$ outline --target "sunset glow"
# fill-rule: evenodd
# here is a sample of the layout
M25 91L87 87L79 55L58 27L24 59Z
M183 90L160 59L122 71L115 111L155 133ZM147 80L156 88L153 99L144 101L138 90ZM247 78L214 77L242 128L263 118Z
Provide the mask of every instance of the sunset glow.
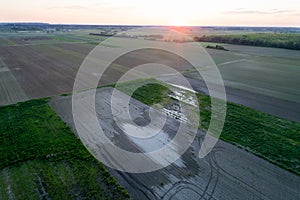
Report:
M300 4L299 0L288 0L284 1L274 0L268 0L264 1L254 0L249 5L249 1L229 0L230 1L210 0L197 0L175 1L167 0L161 1L155 0L149 1L127 0L95 0L81 1L77 0L73 1L63 0L44 0L40 1L28 0L13 0L9 1L2 1L0 8L0 22L40 22L57 23L80 24L110 24L163 25L215 25L244 26L300 26Z

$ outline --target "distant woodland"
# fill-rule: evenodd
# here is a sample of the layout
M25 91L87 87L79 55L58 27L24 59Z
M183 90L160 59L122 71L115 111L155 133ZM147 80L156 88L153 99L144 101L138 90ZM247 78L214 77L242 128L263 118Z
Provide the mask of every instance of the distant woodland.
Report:
M300 34L288 34L266 33L251 33L249 34L240 34L218 35L204 35L200 37L194 37L195 41L202 42L226 43L228 44L245 45L255 46L266 47L283 48L287 49L300 50Z

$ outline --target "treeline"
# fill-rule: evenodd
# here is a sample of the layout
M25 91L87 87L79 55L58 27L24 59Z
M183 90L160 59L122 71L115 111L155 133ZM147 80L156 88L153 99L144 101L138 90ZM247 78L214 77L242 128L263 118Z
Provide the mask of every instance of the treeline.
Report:
M207 45L206 48L213 49L221 50L228 51L230 51L224 47L225 46L219 45L214 45L216 46L211 45Z
M199 37L195 37L194 40L200 42L206 42L223 43L241 45L259 46L264 47L284 48L287 49L300 50L300 34L286 34L264 33L252 33L250 34L242 34L220 35L204 35Z

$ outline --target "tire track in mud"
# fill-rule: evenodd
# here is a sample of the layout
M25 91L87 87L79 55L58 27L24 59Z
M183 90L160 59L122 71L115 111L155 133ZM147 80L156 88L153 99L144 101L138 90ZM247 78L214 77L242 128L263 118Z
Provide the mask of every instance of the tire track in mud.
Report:
M152 199L157 199L158 197L148 186L135 177L130 174L126 173L121 173L123 172L118 171L119 175L132 187L136 190L137 190L144 194L146 198L151 200Z
M165 168L155 171L147 173L130 173L122 172L112 169L108 169L111 173L130 194L132 198L139 199L201 199L205 200L228 199L297 199L298 195L300 179L294 175L287 172L245 151L223 141L219 141L212 151L204 159L200 159L196 156L203 142L205 131L199 130L194 141L186 153L182 155L180 159L183 164L177 166L176 162ZM108 110L110 97L112 88L100 88L96 95L96 103L97 113L100 122L103 126L103 131L110 136L115 136L113 141L120 141L120 147L125 149L130 146L136 147L134 141L125 140L122 131L115 126ZM65 97L55 97L49 102L52 107L62 118L66 122L76 131L74 127L71 109L71 96ZM143 117L144 109L148 107L137 100L132 102L133 110L132 108L134 118ZM114 158L110 152L103 151L101 147L98 147L100 153L112 162L118 163L118 158ZM171 133L176 127L173 120L172 123L168 124L169 128L165 130L166 134ZM122 112L121 108L115 108L118 112ZM280 179L280 183L275 181Z
M244 188L250 189L251 190L256 193L260 194L265 199L270 199L260 191L258 190L254 187L248 184L244 181L236 176L235 176L226 170L220 165L219 165L215 156L215 153L219 152L219 151L224 148L220 147L215 147L215 149L216 150L212 151L213 156L211 157L213 162L215 163L217 170L218 168L219 173L223 175L223 176L227 176L229 179L234 180L245 186Z
M3 106L16 103L19 102L28 100L28 98L17 80L13 74L0 57L0 59L0 106Z
M218 165L213 153L211 153L204 159L206 159L209 165L209 166L210 173L208 181L204 189L200 188L199 185L196 184L191 181L187 180L182 180L175 183L174 183L172 187L166 191L164 195L160 198L163 199L170 200L174 198L178 193L185 189L190 190L197 194L200 197L197 199L201 200L203 199L208 200L212 199L218 182L219 172ZM202 136L196 136L196 144L200 146L196 147L200 149L202 141L203 141L204 137ZM198 191L200 190L201 192Z
M131 189L135 190L135 194L138 191L144 195L144 198L142 199L146 198L150 200L152 199L156 199L158 198L157 194L152 191L151 188L141 181L133 174L120 171L111 169L110 168L108 169L112 174L120 176L122 180L122 182L124 182L129 185ZM104 157L108 158L113 161L111 162L117 163L117 160L113 158L109 152L104 148L98 147L102 149L106 154L107 155L103 154Z

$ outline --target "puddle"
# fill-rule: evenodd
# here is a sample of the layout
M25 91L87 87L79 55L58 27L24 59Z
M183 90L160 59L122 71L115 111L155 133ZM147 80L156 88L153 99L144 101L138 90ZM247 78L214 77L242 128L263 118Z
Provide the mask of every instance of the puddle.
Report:
M172 86L172 93L168 95L170 97L180 102L181 103L173 102L172 102L164 108L160 110L171 118L178 120L182 122L188 122L188 117L183 114L181 110L182 102L184 105L185 109L193 110L197 107L198 101L195 96L195 91L185 87L173 84L167 83Z
M140 138L129 136L132 135L132 132L136 132L137 128L133 125L128 123L123 123L122 126L123 130L127 133L125 133L131 141L133 141L136 145L140 147L143 152L151 152L157 150L161 148L167 144L171 141L173 137L172 137L161 129L158 133L151 137L145 138ZM148 127L146 128L146 127L141 129L147 133L149 133L149 135L153 135L153 132L157 132L157 130ZM139 131L141 128L142 127L139 127Z
M182 113L181 112L180 110L172 110L165 108L163 108L162 111L164 113L168 116L174 119L178 120L182 122L187 122L188 120L186 116Z
M177 91L173 91L173 93L168 95L168 96L173 98L181 102L183 102L192 106L196 106L197 104L197 99L195 99L193 95L192 97L189 93L189 92L183 90L179 90Z
M175 135L171 135L162 130L160 130L157 134L151 137L147 138L139 138L130 136L131 134L127 135L128 139L135 145L144 153L148 153L151 152L156 151L164 147L170 143ZM186 167L183 160L181 159L179 154L177 154L176 149L177 151L177 147L172 145L170 148L175 155L178 155L179 159L176 160L173 164L174 164L179 167L182 168ZM137 127L136 129L134 125L128 123L124 123L122 126L123 130L127 133L129 133L133 131L136 131ZM163 156L165 155L162 155L158 157L151 157L151 159L158 162L159 163L163 163L162 159L168 159ZM149 135L153 135L153 131L157 131L155 129L149 128L144 128L143 132L144 131L145 131L149 133Z
M128 123L126 123L122 125L122 127L125 133L130 136L142 139L145 138L145 139L150 138L154 135L154 136L158 134L159 134L160 131L161 130L155 127L152 128L147 126L148 127L139 126L138 129L135 125Z
M171 97L179 101L190 105L196 107L197 105L196 92L193 90L189 88L182 86L168 83L171 87L172 85L172 93L168 96Z
M168 82L167 84L179 89L183 90L184 91L188 91L194 93L196 93L196 91L194 91L194 90L187 87L186 87L179 85L173 84Z

